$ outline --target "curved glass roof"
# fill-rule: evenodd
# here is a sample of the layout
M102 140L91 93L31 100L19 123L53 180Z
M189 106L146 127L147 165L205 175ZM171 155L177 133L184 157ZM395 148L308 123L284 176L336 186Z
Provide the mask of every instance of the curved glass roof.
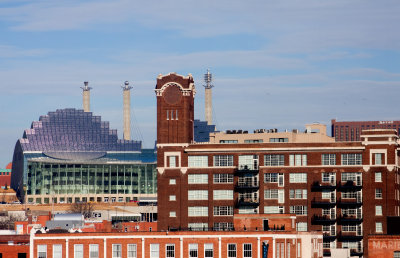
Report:
M24 131L23 137L19 140L24 151L59 152L81 152L92 151L96 152L117 151L141 151L141 141L130 141L118 139L117 130L109 129L109 121L101 121L101 116L95 116L90 112L86 112L71 108L67 109L59 109L54 112L50 112L46 115L40 116L39 121L32 122L31 128Z

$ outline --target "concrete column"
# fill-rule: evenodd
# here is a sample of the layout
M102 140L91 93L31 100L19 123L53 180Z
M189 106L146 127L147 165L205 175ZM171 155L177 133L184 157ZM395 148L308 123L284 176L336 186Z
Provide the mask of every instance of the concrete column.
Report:
M210 88L206 88L205 91L205 120L206 120L208 125L211 125L212 123L212 89Z

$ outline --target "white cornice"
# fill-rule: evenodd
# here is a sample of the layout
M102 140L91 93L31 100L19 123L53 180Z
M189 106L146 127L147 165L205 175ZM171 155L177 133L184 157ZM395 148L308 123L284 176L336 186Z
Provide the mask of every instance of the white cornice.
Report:
M186 152L210 152L214 153L227 152L264 152L268 151L269 152L292 151L302 152L317 151L358 151L366 150L365 149L364 145L359 147L296 147L274 148L234 148L236 147L219 149L214 148L210 149L185 149Z
M182 144L176 143L168 143L164 144L159 144L155 145L158 147L156 148L171 147L188 147L189 145L189 143L180 143Z

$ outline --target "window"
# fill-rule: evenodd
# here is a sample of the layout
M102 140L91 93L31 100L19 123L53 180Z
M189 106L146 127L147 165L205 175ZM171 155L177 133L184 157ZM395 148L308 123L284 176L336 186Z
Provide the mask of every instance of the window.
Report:
M342 231L345 232L356 232L357 230L357 225L351 224L346 224L342 225Z
M256 155L239 155L239 160L238 158L239 164L239 169L243 169L254 170L258 169L258 156Z
M188 228L191 230L195 231L199 231L208 230L208 223L188 223Z
M375 208L375 215L378 216L382 216L382 206L380 205L376 205Z
M206 206L196 206L192 207L188 207L188 216L191 217L207 217L208 215L208 207Z
M381 165L383 164L382 160L383 154L381 153L376 153L374 154L375 158L375 165Z
M307 190L305 189L290 189L289 192L290 199L307 199Z
M208 156L188 156L188 167L208 167Z
M376 224L376 232L378 233L382 233L383 231L383 229L382 222L378 222L374 223Z
M336 165L336 154L322 154L322 158L321 156L322 161L322 165Z
M214 158L214 166L220 166L224 167L227 166L233 166L233 155L215 155Z
M189 257L192 258L197 258L198 256L198 244L189 244Z
M150 257L153 258L158 258L159 256L159 244L150 244Z
M382 189L380 188L376 188L375 191L375 198L377 199L381 199L382 197Z
M331 194L333 194L335 193L328 190L322 190L322 199L329 199L331 198Z
M284 166L284 155L272 154L270 155L264 155L264 165L267 166Z
M267 214L283 214L284 212L284 207L282 206L264 206L264 213Z
M245 243L247 244L243 244L243 257L252 257L252 244L251 244Z
M213 175L214 183L233 183L233 174L215 174Z
M375 182L382 182L382 173L380 172L375 172Z
M298 215L307 215L307 206L290 206L290 213Z
M74 247L74 258L83 258L83 245L81 244L75 244Z
M233 200L233 190L213 190L213 200Z
M336 173L329 172L325 172L323 173L322 174L322 182L325 183L330 183L335 184L336 182Z
M288 142L288 138L271 138L270 137L269 142Z
M212 258L213 256L213 244L211 243L208 243L204 244L204 257L207 258Z
M169 217L176 217L176 212L174 211L170 211L169 213Z
M224 144L233 143L238 143L238 140L220 140L220 143Z
M47 256L47 245L38 245L38 249L37 247L38 253L38 258L46 258Z
M92 258L98 258L99 256L99 245L97 244L90 244L89 247L89 257Z
M357 198L357 192L342 192L341 196L342 196L343 199L346 199Z
M393 258L400 258L400 251L394 251L393 256Z
M264 190L264 198L267 199L278 199L278 189L266 189L268 190ZM284 190L282 189L281 189L282 191Z
M53 245L53 258L62 258L62 245L60 244L57 244ZM97 256L98 257L93 257L95 258L99 257ZM91 256L90 258L92 258Z
M128 244L127 246L128 258L137 258L137 245L135 244Z
M267 183L277 183L278 181L278 173L265 173L264 176L264 182Z
M169 184L172 185L176 185L176 179L169 179Z
M263 143L263 139L249 139L251 140L247 139L249 140L244 140L244 143Z
M356 182L357 180L357 176L361 176L361 173L359 173L345 172L341 174L341 180L344 181L352 181Z
M307 183L307 174L305 173L290 173L289 182L292 183Z
M170 195L169 197L169 201L176 201L176 195Z
M292 166L307 166L307 155L305 154L292 154L290 155L289 156L289 165Z
M121 244L112 244L112 257L115 258L122 258L122 248Z
M208 190L189 190L188 193L188 200L208 200Z
M231 206L214 206L214 216L232 216L233 214L233 207Z
M168 157L169 161L169 167L174 168L176 167L176 158L178 157L174 156L170 156Z
M352 153L350 154L342 154L342 165L361 165L362 163L362 154L358 154Z
M299 231L307 231L307 222L300 222L296 223L296 230Z
M236 244L228 244L228 257L231 258L235 258L237 257L236 250Z
M175 256L175 245L173 244L166 244L166 257L170 257L174 258Z
M233 223L227 222L215 222L214 224L214 228L212 228L216 231L220 231L233 230Z
M188 184L208 184L208 174L189 174L188 177Z

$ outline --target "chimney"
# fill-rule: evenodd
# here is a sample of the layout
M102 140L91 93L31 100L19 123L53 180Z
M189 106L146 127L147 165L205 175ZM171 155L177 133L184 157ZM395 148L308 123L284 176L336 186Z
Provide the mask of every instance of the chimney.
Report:
M131 85L130 87L128 81L125 81L124 86L122 86L123 92L123 117L124 121L123 122L124 126L124 130L123 135L124 140L131 140L130 131L131 133L130 124L130 89L132 89Z
M207 69L207 73L204 76L204 80L206 84L204 85L205 89L205 120L206 120L208 125L211 125L212 123L212 87L214 87L211 83L212 79L212 75L209 70L210 69Z
M84 87L81 87L81 88L83 91L83 108L84 112L90 112L90 91L92 88L88 86L88 81L85 81L84 83Z

